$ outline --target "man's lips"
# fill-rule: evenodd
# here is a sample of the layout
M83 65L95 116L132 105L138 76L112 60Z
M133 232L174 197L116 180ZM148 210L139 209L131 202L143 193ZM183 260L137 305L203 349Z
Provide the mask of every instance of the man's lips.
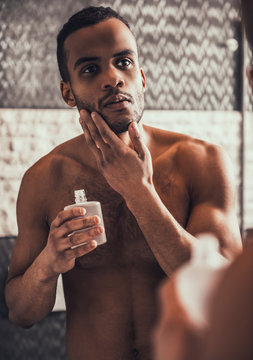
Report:
M123 95L113 95L106 99L106 100L103 106L103 107L118 108L124 107L128 105L127 104L131 102L131 100L125 96Z

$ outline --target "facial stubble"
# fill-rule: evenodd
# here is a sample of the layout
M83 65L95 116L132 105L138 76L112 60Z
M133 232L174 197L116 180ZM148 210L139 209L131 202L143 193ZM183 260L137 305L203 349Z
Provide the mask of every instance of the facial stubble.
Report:
M104 115L103 109L97 109L95 103L89 103L79 98L72 89L73 96L74 96L77 108L79 112L83 109L87 110L89 113L96 112L100 115L114 133L117 134L123 133L127 131L129 125L132 121L136 121L138 124L141 119L143 115L144 109L144 95L143 91L138 91L136 95L135 100L133 99L134 102L136 102L136 109L134 109L133 114L131 120L127 117L125 117L119 113L118 117L117 122L112 123L108 120L108 116Z

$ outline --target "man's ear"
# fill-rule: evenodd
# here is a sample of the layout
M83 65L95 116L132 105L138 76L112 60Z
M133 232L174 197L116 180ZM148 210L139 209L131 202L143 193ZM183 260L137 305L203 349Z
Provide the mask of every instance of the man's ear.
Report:
M76 102L74 96L69 82L67 82L61 81L60 83L61 93L64 100L70 107L72 107L76 106Z
M140 68L142 79L142 84L145 91L146 85L146 80L144 72L142 68Z
M246 72L248 78L249 84L253 92L253 66L249 65L248 67L247 65Z

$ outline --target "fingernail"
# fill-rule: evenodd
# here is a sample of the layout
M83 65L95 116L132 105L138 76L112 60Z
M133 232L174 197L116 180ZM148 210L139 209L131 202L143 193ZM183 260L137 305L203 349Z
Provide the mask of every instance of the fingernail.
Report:
M103 229L101 227L97 227L94 232L96 234L94 235L99 235L103 233Z
M85 109L81 109L80 111L80 115L81 113L84 117L85 116L88 114L88 111Z
M135 137L139 138L140 136L140 132L137 124L134 120L132 127L131 127L133 134L134 132Z
M85 215L86 211L84 208L80 208L79 212L80 210L80 215Z
M95 222L98 224L100 224L100 217L99 216L95 216Z
M132 126L134 130L138 133L139 133L139 129L137 124L136 121L134 121Z
M97 246L97 242L94 240L93 239L90 243L91 248L96 248Z

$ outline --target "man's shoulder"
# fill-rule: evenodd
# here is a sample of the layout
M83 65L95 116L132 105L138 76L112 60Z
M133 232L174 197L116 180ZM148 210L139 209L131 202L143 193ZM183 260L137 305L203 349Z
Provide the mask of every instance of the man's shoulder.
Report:
M212 182L216 179L219 182L227 182L227 180L231 181L234 177L234 171L231 160L225 150L219 145L207 141L194 138L189 138L177 143L175 147L175 161L181 169L184 169L184 174L188 176L188 178L198 186Z
M192 138L185 141L183 141L178 145L175 157L175 162L186 180L188 186L191 190L196 202L199 200L208 199L216 200L216 203L225 202L233 203L235 192L235 171L231 160L225 150L219 145L211 143L207 141Z
M78 162L78 153L76 150L78 147L81 140L79 136L63 143L55 147L54 149L34 163L24 174L23 181L36 183L35 182L41 183L45 185L49 180L55 177L58 178L63 168L68 168L74 162Z
M152 134L155 139L155 142L160 149L159 155L155 158L156 168L160 167L164 168L168 167L172 171L178 173L191 188L199 188L209 184L214 187L217 185L222 184L227 187L231 185L234 186L235 178L235 174L232 162L225 150L219 145L203 140L192 137L188 135L161 130L152 130Z
M178 161L185 163L191 161L197 164L204 161L206 164L210 162L215 161L225 156L224 150L218 145L201 139L195 138L191 136L186 134L178 133L160 129L153 128L149 127L149 130L153 139L155 139L155 147L161 147L161 155L166 157L173 158Z
M19 214L23 211L31 212L31 208L34 214L42 213L46 216L48 216L48 210L51 206L56 190L59 194L62 188L68 185L70 181L78 175L82 166L80 162L80 156L78 159L78 152L80 152L80 143L83 139L81 138L75 138L59 145L40 159L26 171L22 179L18 197L18 203ZM37 204L41 204L38 208Z
M179 159L183 159L181 160L186 162L190 161L197 164L200 163L202 166L210 164L214 162L220 161L225 155L225 153L221 146L201 139L194 138L189 136L190 137L183 138L175 144L175 152Z

